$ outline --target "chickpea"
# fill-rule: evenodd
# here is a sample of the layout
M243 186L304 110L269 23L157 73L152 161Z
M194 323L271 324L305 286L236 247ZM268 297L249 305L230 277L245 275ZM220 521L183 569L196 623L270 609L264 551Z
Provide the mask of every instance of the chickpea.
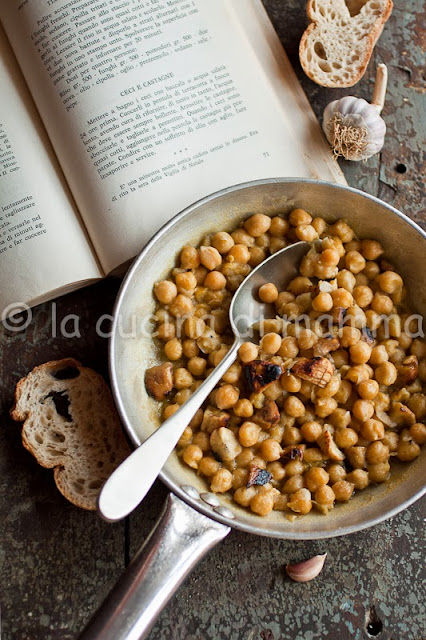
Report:
M198 355L199 353L199 349L197 344L195 340L191 339L187 339L182 343L182 347L183 355L189 359Z
M258 237L266 233L269 229L271 225L271 219L269 216L262 214L255 214L245 221L244 226L247 232L253 237Z
M348 460L351 466L356 469L363 469L366 464L366 447L357 445L347 449L345 452Z
M295 337L287 336L282 339L280 348L278 352L278 355L283 358L293 358L297 356L299 352L298 342Z
M181 358L182 354L182 345L180 341L176 338L172 338L171 340L167 341L164 347L164 351L166 356L168 360L175 361Z
M318 340L318 336L310 329L302 329L299 334L297 340L298 345L299 349L303 350L303 351L311 349L315 345Z
M244 228L239 228L234 231L231 234L235 244L239 244L244 245L249 248L255 246L255 238L250 235Z
M383 423L376 419L371 418L362 423L360 431L363 437L367 440L371 442L382 439L384 436L384 428Z
M327 228L327 224L323 218L317 217L318 218L314 218L312 222L312 226L314 227L320 237L323 233L324 233Z
M358 364L363 364L367 363L370 358L372 350L372 347L365 342L361 340L354 345L349 348L351 359L353 363Z
M176 285L179 292L186 295L192 296L197 285L197 280L195 276L192 272L183 272L177 274L175 278Z
M187 245L182 250L180 256L180 264L183 269L194 269L200 266L200 258L199 253L197 249L191 246Z
M255 360L258 356L258 347L254 344L250 342L246 342L241 345L238 351L238 355L240 359L243 363L247 363Z
M419 359L426 357L426 342L417 338L413 341L413 342L411 346L410 353L415 356Z
M369 481L368 472L362 469L355 469L347 475L347 481L354 485L355 489L360 490L365 489L369 485Z
M289 395L284 401L284 409L285 413L289 416L296 417L300 417L304 415L305 411L305 407L302 401L294 395Z
M227 260L233 263L237 263L243 265L247 264L250 259L250 254L249 250L247 246L243 244L235 244L228 253Z
M383 444L387 446L390 452L396 452L398 447L399 437L397 433L393 431L387 430L386 429L384 437L382 440Z
M297 225L295 232L298 239L302 241L311 242L318 238L318 233L312 225L309 224Z
M259 450L259 454L265 461L270 462L278 460L280 458L282 451L280 444L275 440L271 438L266 438L260 445Z
M297 393L300 391L302 382L301 383L301 379L292 374L286 371L280 378L280 383L283 389L291 393Z
M235 244L234 240L230 234L226 232L218 232L213 236L212 241L212 245L221 255L228 253Z
M346 309L350 308L353 304L353 297L351 293L346 289L342 288L338 288L338 289L331 291L331 296L333 300L333 306L342 308Z
M345 242L344 245L346 252L352 251L356 251L361 252L361 242L357 240L353 240L349 242Z
M391 298L387 295L380 292L376 292L373 297L371 304L371 308L378 313L388 315L392 312L393 308L393 302Z
M354 403L352 407L352 414L355 418L361 422L364 422L369 419L373 416L375 410L373 402L369 400L361 399L357 399Z
M192 393L190 388L186 388L179 390L175 395L175 399L174 397L175 402L181 405L183 404L191 397Z
M250 502L250 508L252 512L256 514L261 516L265 516L269 514L272 510L274 506L274 494L270 491L259 493L254 496Z
M284 493L291 494L304 487L304 478L300 475L294 475L289 477L283 485L282 490Z
M261 428L256 424L252 422L246 421L240 427L238 432L238 436L240 443L243 447L252 447L258 442L258 438L261 431Z
M403 285L403 281L400 275L393 271L385 271L379 275L376 279L380 287L384 292L389 294L393 294L397 292L402 289Z
M333 306L333 301L332 297L330 293L324 292L320 292L312 301L312 305L313 309L319 312L325 312L331 310Z
M244 448L241 453L237 456L235 460L238 467L241 468L247 468L251 465L253 464L254 455L252 450L249 448Z
M202 376L206 369L207 363L205 359L197 356L192 358L188 362L187 367L190 373L194 376Z
M373 465L368 465L368 475L370 483L377 483L384 482L388 477L390 469L390 466L388 462L384 462Z
M292 460L285 465L286 478L287 477L298 476L302 474L305 470L306 465L303 461L296 459L297 460Z
M363 270L365 266L366 262L362 254L357 251L349 251L346 255L345 260L345 264L347 269L356 274Z
M280 335L276 333L270 332L272 333L268 333L261 339L260 344L261 349L267 354L272 355L276 354L279 350L281 346L281 342L282 340Z
M345 479L347 474L345 469L342 465L338 464L331 464L327 467L327 471L329 474L330 479L329 481L331 485L337 482L341 481Z
M285 475L285 470L281 462L274 461L267 464L266 468L269 473L271 473L272 477L274 481L279 482L284 479Z
M199 463L203 457L203 453L202 449L198 446L193 444L191 444L184 448L183 455L183 459L186 464L192 468L197 469Z
M248 418L252 416L254 411L252 403L247 399L239 399L233 408L233 411L236 416L244 418Z
M356 285L356 281L355 277L351 271L345 269L338 272L337 277L337 281L338 287L345 289L349 292L352 293Z
M303 437L307 442L315 442L321 434L323 429L321 424L316 421L313 420L306 422L302 425L300 430Z
M334 440L339 448L346 449L353 446L357 444L358 440L358 434L353 429L348 427L343 429L336 429L334 436Z
M159 282L155 283L154 288L154 292L157 299L160 303L165 304L170 304L176 297L178 292L176 284L168 280L164 280Z
M210 271L216 270L215 269L222 264L222 258L218 250L213 247L201 246L200 249L200 257L201 263L204 267Z
M334 412L337 407L337 401L332 397L328 398L317 398L315 402L315 412L317 416L321 418L325 418Z
M306 224L310 224L312 221L312 216L307 212L301 208L297 208L292 211L289 216L289 221L291 225L296 226Z
M231 472L228 469L222 468L215 472L211 480L210 487L211 491L215 493L224 493L232 488L233 476Z
M288 286L288 290L295 295L299 295L303 293L307 293L311 291L313 287L313 283L309 278L302 276L298 276L292 280Z
M248 507L253 498L256 496L256 488L253 486L249 488L243 487L238 488L235 492L233 497L235 501L239 504L244 507Z
M335 495L333 489L328 485L321 485L315 492L314 496L315 502L321 505L328 506L333 506L335 499Z
M418 445L422 445L426 443L426 425L420 423L416 423L410 427L409 432L410 436L414 442Z
M380 463L387 462L390 454L388 447L379 440L378 440L368 445L366 455L367 462L372 465Z
M233 479L232 488L235 490L242 487L247 485L249 473L247 469L236 468L233 472Z
M318 259L320 263L327 267L333 267L337 266L340 260L340 255L337 250L332 248L328 248L323 250Z
M164 341L168 341L174 338L176 334L176 329L175 325L169 322L166 322L158 326L157 333L157 337Z
M230 384L226 384L215 391L215 400L216 406L220 409L230 409L235 405L239 398L239 390L234 387Z
M372 349L371 355L369 360L372 365L381 365L389 360L389 355L384 345L378 345Z
M292 494L288 503L288 507L293 511L300 514L304 515L310 512L312 508L311 494L308 489L302 488Z
M210 271L207 275L203 284L208 288L214 291L218 291L224 289L226 286L226 278L221 272L217 271Z
M333 375L329 382L322 388L318 388L316 395L319 398L324 398L331 397L335 396L338 391L340 387L341 380L339 375Z
M336 408L333 412L329 417L329 423L337 429L344 429L350 425L351 421L351 412L342 408Z
M180 406L180 405L175 403L170 405L165 406L162 415L163 419L166 420L179 410Z
M334 396L338 403L344 405L349 399L351 395L352 391L352 384L347 380L341 380L338 391Z
M185 320L184 325L185 332L188 338L196 340L198 338L203 335L203 334L206 329L206 324L204 320L200 318L193 316Z
M307 471L305 475L305 482L307 487L311 493L315 493L321 486L327 485L329 478L329 474L323 468L319 467L313 467Z
M365 400L373 400L377 395L379 391L379 386L377 380L367 380L360 383L357 388L357 391L360 397Z
M177 444L179 447L183 447L191 443L191 442L193 435L193 431L191 427L187 426L179 439Z
M348 355L348 353L343 349L339 349L332 353L333 360L336 368L336 369L340 369L342 366L347 365L349 360Z
M410 440L405 442L400 440L398 444L397 451L397 456L399 460L407 462L413 460L419 456L420 452L420 446L415 442Z
M350 367L346 375L346 379L349 380L357 385L364 381L368 380L370 377L370 371L367 365L363 364L364 365L357 365Z
M354 237L354 232L348 224L342 220L338 220L335 224L331 226L329 230L332 235L336 235L340 238L342 242L347 243L352 241Z
M341 328L340 335L341 333L340 342L341 346L347 348L357 344L361 339L361 332L358 328L349 326L345 326Z
M356 303L359 307L364 308L369 306L374 296L373 292L370 287L363 285L359 285L354 288L353 295Z
M375 377L378 383L383 385L389 386L393 385L396 381L398 375L396 367L390 362L385 362L378 366L375 371Z
M321 450L316 447L312 447L305 450L304 455L304 461L308 466L311 465L317 466L323 464L324 460L324 455Z
M381 245L378 241L366 239L361 242L361 251L363 255L367 260L372 261L376 260L382 255L384 251Z
M353 493L355 487L354 484L345 480L341 480L333 484L332 487L333 493L334 491L336 501L341 502L345 502L349 501Z
M193 304L192 300L188 297L182 294L178 294L175 299L171 303L169 308L171 314L175 317L183 317L192 314L193 310Z
M174 386L178 389L185 389L191 386L194 381L192 376L188 370L183 367L179 367L174 372Z

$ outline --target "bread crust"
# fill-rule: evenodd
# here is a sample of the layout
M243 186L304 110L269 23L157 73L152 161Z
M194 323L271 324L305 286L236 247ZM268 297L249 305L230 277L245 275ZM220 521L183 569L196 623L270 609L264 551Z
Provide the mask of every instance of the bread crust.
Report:
M83 366L74 357L40 364L17 383L14 396L14 404L10 412L12 419L23 424L21 433L23 446L33 455L41 466L54 469L54 479L58 489L72 504L87 510L95 510L99 493L104 483L112 472L130 453L130 448L123 433L119 417L109 388L100 374ZM62 415L56 406L55 397L63 398L64 394L69 408L69 415Z
M368 33L360 23L359 15L368 10L374 0L367 0L357 16L347 18L347 24L340 26L331 20L327 22L326 18L320 21L315 11L316 3L321 4L322 0L309 0L307 7L307 13L310 23L301 38L299 46L299 56L302 68L308 77L321 86L342 88L354 86L364 74L369 62L375 45L383 30L384 26L392 11L393 5L392 0L387 0L382 11L370 26ZM353 27L364 32L362 38L357 39L357 48L358 58L353 66L352 71L339 74L339 69L327 71L319 67L322 61L317 61L312 50L317 44L325 49L322 39L327 26L333 31L341 34L342 55L340 61L338 55L334 55L331 63L339 64L344 68L345 31L348 35ZM336 7L336 12L341 19L339 8L344 0L332 0ZM322 63L323 67L327 66L328 56L326 56L326 63Z

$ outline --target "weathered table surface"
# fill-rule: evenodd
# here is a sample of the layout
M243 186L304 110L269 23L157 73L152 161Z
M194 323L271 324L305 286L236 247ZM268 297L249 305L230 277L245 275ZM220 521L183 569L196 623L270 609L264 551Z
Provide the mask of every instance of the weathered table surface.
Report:
M378 638L382 640L425 640L426 634L424 579L424 539L425 501L421 501L394 518L365 532L327 541L298 543L260 538L235 531L198 566L167 607L151 633L150 640L318 640L324 638L331 640ZM56 490L51 472L40 468L21 445L19 429L8 417L15 382L36 364L70 354L105 373L107 362L107 342L96 336L95 325L101 314L110 312L119 283L111 279L89 289L36 308L32 323L24 334L0 335L1 373L0 476L0 589L2 640L74 639L116 580L154 524L168 492L158 481L141 507L124 523L109 526L91 513L83 512L67 503ZM388 64L390 79L384 115L388 129L385 146L380 155L363 164L342 164L349 183L389 202L420 223L426 223L426 215L421 213L423 180L422 171L422 79L421 23L423 14L421 0L397 3L380 39L366 75L353 91L367 99L371 96L376 63L382 61ZM304 3L299 0L263 0L318 117L330 100L352 91L326 90L309 81L302 72L297 59L298 43L305 24ZM304 585L289 582L282 569L289 560L296 561L326 550L329 555L321 578ZM51 338L52 311L60 319L70 312L80 314L81 338Z

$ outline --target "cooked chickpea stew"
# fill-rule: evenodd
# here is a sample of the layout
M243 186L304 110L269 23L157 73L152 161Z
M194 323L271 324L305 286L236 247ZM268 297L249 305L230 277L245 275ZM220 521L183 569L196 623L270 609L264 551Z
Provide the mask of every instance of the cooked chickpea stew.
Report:
M183 432L176 449L181 460L203 478L213 493L229 493L235 502L262 517L274 510L284 512L289 520L314 510L326 515L337 503L349 501L356 492L389 479L392 459L409 462L417 458L426 439L426 343L417 337L406 299L405 283L384 254L384 248L374 239L359 239L343 219L331 225L301 209L294 209L288 217L254 214L231 233L220 231L205 238L199 247L185 246L168 278L153 285L156 302L156 338L166 362L145 372L147 391L162 404L162 417L165 421L187 400L228 351L234 339L227 316L232 296L249 272L271 254L300 239L313 244L301 262L298 276L281 292L275 283L265 283L258 291L259 300L275 307L275 318L266 319L254 327L253 337L240 347L237 359Z

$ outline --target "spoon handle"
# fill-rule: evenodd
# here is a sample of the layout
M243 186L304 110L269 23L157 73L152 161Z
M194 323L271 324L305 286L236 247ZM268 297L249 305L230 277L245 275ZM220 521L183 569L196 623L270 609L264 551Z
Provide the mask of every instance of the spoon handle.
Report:
M133 511L144 498L173 450L182 433L204 401L236 358L241 341L237 339L223 359L189 399L145 441L114 471L105 484L98 499L98 512L107 521L114 522L123 518Z

